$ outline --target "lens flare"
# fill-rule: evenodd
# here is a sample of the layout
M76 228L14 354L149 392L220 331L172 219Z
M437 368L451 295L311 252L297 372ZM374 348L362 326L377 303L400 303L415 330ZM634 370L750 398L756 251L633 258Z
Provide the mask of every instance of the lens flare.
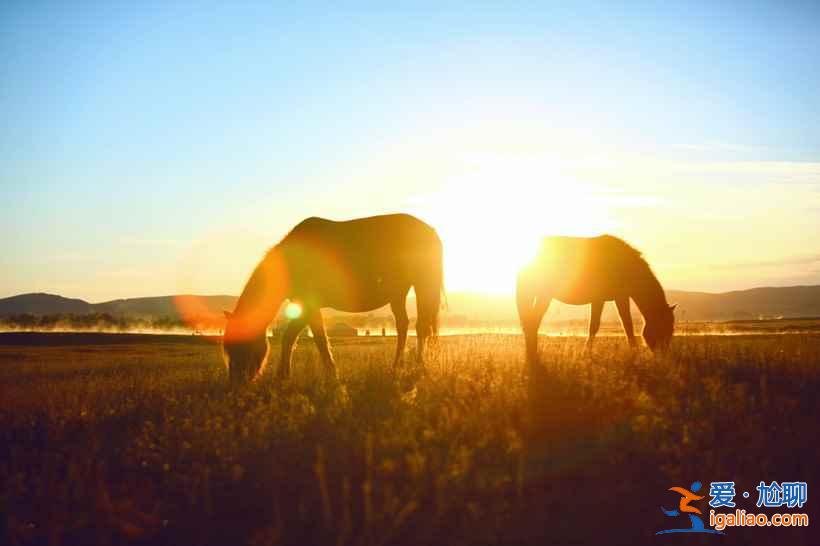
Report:
M285 312L285 317L291 320L298 318L302 315L302 306L295 302L290 302L286 305Z
M190 295L178 295L173 297L173 302L179 316L182 320L194 333L207 334L221 333L225 326L225 318L220 309L216 309L211 307L206 299L198 296ZM208 338L215 342L217 338Z

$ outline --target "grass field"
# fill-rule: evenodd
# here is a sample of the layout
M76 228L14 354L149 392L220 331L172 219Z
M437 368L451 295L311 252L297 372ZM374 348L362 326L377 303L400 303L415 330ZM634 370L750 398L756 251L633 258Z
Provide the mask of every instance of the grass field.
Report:
M676 337L669 355L629 351L622 337L603 337L588 355L580 337L542 338L543 366L527 383L520 336L454 336L441 338L425 369L409 362L396 377L390 372L392 338L362 338L334 343L341 381L338 387L322 382L318 354L306 338L296 351L291 381L276 386L269 375L248 388L231 392L217 346L203 337L49 334L0 334L0 507L3 544L333 544L342 545L413 544L818 544L817 501L820 401L820 334ZM663 515L659 507L674 508L679 497L667 488L714 481L736 481L738 507L753 512L776 512L755 507L758 481L808 481L809 528L729 528L726 535L654 536L656 531L689 524Z

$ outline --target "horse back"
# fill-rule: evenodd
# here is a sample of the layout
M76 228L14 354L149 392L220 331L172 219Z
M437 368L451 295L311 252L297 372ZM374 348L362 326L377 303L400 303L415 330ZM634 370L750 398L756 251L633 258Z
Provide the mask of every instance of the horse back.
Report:
M340 222L316 217L306 219L295 227L277 247L285 253L295 293L323 300L320 305L343 309L358 310L384 305L399 293L404 293L422 277L436 270L441 275L441 241L433 228L415 217L404 214L392 214Z
M532 270L534 281L541 285L541 291L551 293L555 298L570 304L585 304L594 301L607 301L630 295L633 290L632 286L636 281L643 261L638 251L618 238L608 235L596 237L547 237L543 241Z
M344 221L335 221L317 217L308 218L296 226L282 242L288 244L299 244L320 247L333 251L339 256L353 259L363 256L367 256L376 262L380 259L388 261L404 258L425 251L440 249L441 243L436 232L432 227L411 215L403 214L391 214Z

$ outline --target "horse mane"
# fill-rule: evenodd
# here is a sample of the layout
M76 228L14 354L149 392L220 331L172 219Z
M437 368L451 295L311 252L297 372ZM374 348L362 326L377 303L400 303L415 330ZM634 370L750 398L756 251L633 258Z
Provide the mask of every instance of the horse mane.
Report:
M267 260L268 256L267 253L264 259L255 267L251 275L245 285L241 294L237 301L234 313L242 313L247 306L252 306L259 301L261 297L265 292L266 284L264 270L264 265Z
M312 216L303 220L297 224L286 233L278 243L269 249L268 254L276 249L281 245L292 238L294 235L298 235L305 227L318 222L328 222L328 220L318 217Z
M294 231L307 221L306 219L292 229L276 244L268 249L262 259L255 267L245 285L236 305L235 312L242 312L247 307L258 307L264 299L271 296L275 290L274 282L281 279L282 253L282 245L290 238Z
M637 249L619 238L611 235L603 235L592 239L598 241L599 246L598 250L602 258L611 263L616 263L625 268L632 270L636 277L640 278L643 284L644 295L654 299L667 305L664 291L659 281L641 252Z
M288 244L297 241L304 235L310 233L311 226L319 222L327 222L327 220L317 217L310 217L301 221L291 229L274 245L268 249L261 261L257 264L245 285L236 305L235 312L240 313L245 310L259 307L261 302L272 296L278 296L282 288L275 284L285 278L282 274L283 260L287 259L285 250Z
M623 240L612 235L606 234L592 239L598 241L605 256L606 255L613 255L621 257L626 256L639 261L648 266L641 252Z

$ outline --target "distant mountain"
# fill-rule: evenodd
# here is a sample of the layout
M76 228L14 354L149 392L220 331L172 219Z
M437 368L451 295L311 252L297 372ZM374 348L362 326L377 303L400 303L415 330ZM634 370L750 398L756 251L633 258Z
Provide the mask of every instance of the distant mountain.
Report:
M820 286L794 286L790 287L767 287L721 293L709 293L672 290L667 292L668 302L678 304L677 318L689 320L728 320L783 317L788 318L820 316ZM168 317L176 320L181 317L180 302L188 314L215 313L234 309L237 297L225 295L205 296L169 296L121 299L94 304L78 299L70 299L57 295L34 293L0 299L0 316L26 314L39 315L104 313L131 318L154 319ZM453 292L447 295L448 308L444 315L452 320L515 322L517 318L514 299L511 295L490 295ZM587 307L553 304L547 320L569 320L586 319L588 312ZM618 320L613 305L606 305L603 320ZM373 316L389 315L389 308L372 312ZM410 298L407 309L414 315L415 302ZM328 316L344 316L344 313L327 312Z
M820 286L793 286L791 287L765 287L714 294L710 293L678 291L667 291L667 299L671 302L676 302L689 320L722 320L768 318L788 318L820 316Z
M132 318L150 319L165 318L178 319L182 316L177 302L192 298L183 296L167 296L120 299L94 304L78 299L70 299L57 295L41 293L21 295L0 299L0 316L27 314L39 315L73 314L78 315L100 313ZM195 296L193 299L207 311L221 314L222 310L232 310L235 306L237 298L235 296L218 295L214 296Z
M42 293L29 293L0 299L0 317L15 314L47 315L52 314L84 314L93 313L93 306L84 300L67 298L57 295Z

